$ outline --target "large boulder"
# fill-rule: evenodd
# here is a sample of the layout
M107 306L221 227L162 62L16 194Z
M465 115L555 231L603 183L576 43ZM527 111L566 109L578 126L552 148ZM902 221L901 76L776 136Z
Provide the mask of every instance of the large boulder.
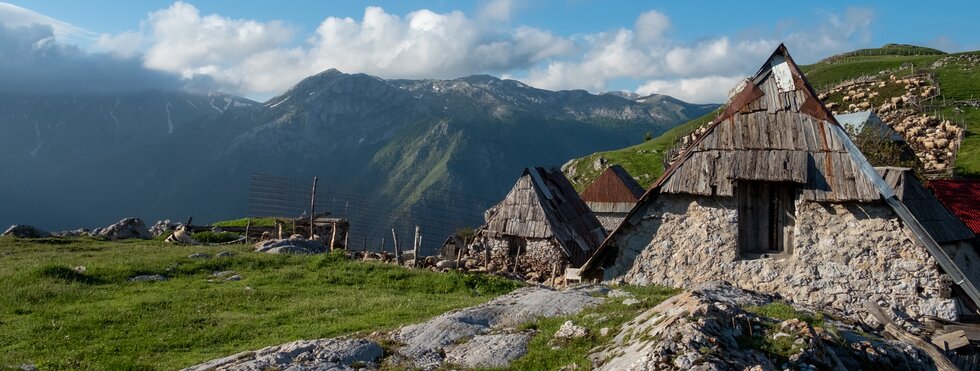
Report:
M29 225L13 225L3 232L2 236L13 236L21 238L38 238L51 237L51 234L48 232Z
M104 237L110 240L120 240L137 238L140 239L151 239L152 237L144 222L139 218L125 218L116 223L104 228L97 229L92 232L93 236L99 236Z
M83 228L72 230L68 230L56 232L53 233L54 236L63 237L73 237L90 236L91 232L89 229Z
M326 252L327 248L322 242L315 240L310 240L298 238L291 238L289 239L273 240L263 241L256 244L254 250L256 252L263 252L273 254L313 254Z
M204 370L334 370L377 369L376 361L384 355L384 349L376 342L364 339L353 339L331 338L329 339L302 340L252 351L247 351L186 368L185 371Z

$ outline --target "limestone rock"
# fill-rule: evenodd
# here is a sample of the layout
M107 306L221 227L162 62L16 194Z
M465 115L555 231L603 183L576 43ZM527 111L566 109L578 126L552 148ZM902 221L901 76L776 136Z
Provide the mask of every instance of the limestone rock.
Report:
M216 254L215 257L219 258L226 257L230 257L235 255L233 252L229 251L223 251Z
M448 346L445 350L446 362L468 368L505 368L513 361L523 356L527 353L529 343L531 339L531 334L525 333L505 334L477 335L472 339L462 344Z
M173 231L177 229L178 225L177 223L173 223L170 219L156 221L154 225L149 228L149 232L152 237L158 237L164 235Z
M204 253L196 253L189 255L188 258L193 259L207 259L211 258L211 255Z
M554 338L559 339L568 339L579 338L584 337L588 335L588 330L584 327L576 325L570 320L563 323L562 325L554 335Z
M13 236L21 238L40 238L51 237L51 234L48 232L32 226L26 225L12 225L4 232L3 232L2 236Z
M139 239L152 239L149 231L142 220L138 218L131 217L120 220L120 221L105 228L96 229L93 233L94 236L99 236L104 237L110 240Z
M396 352L411 363L408 367L413 367L430 369L438 366L443 360L441 352L444 348L462 339L486 333L492 329L512 328L542 317L550 317L578 312L586 307L601 302L601 298L594 297L592 293L602 289L592 286L585 286L568 290L556 291L541 287L526 287L496 298L485 304L441 315L423 323L404 327L393 334L392 339L405 345Z
M297 239L284 239L280 240L269 240L260 242L255 245L255 251L276 254L313 254L326 252L326 246L321 242L315 240Z
M166 281L168 278L162 275L156 274L158 275L140 275L132 277L127 280L130 282L138 282L161 281Z
M273 369L282 370L351 370L355 367L371 369L377 368L376 361L384 355L384 349L376 342L364 339L328 338L330 339L302 340L252 351L243 352L230 356L210 361L183 369L187 371L220 370L269 370Z

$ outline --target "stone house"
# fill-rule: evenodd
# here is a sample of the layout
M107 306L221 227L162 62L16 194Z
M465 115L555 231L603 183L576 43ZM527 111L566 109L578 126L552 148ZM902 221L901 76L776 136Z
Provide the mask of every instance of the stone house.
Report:
M725 109L652 186L582 268L583 278L689 288L711 280L724 280L746 289L776 293L795 302L834 308L846 315L861 318L867 299L883 302L914 318L930 315L951 319L974 310L980 296L975 286L976 268L963 262L980 262L973 248L956 245L957 231L946 231L941 223L932 224L924 215L909 210L917 207L908 193L904 204L893 188L919 185L905 173L896 171L891 186L868 162L817 96L783 45L779 46L754 76L741 83L734 90Z
M589 207L607 231L613 230L633 207L645 191L640 185L625 169L618 165L611 165L589 186L582 192L581 197Z
M566 267L578 267L586 261L606 236L605 230L560 170L535 167L525 169L518 181L501 202L487 210L485 214L486 223L475 231L474 241L467 246L467 253L490 270L507 270L543 280L555 273L560 276ZM518 266L514 269L515 260Z

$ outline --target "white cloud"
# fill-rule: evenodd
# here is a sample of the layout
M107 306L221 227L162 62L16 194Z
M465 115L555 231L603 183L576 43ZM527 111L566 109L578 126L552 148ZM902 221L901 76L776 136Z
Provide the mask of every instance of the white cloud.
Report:
M149 31L150 45L144 56L144 62L147 67L160 70L179 73L188 79L196 74L212 74L234 67L251 56L274 49L292 40L293 32L281 22L276 21L263 23L249 20L237 20L215 15L201 16L194 6L178 1L168 8L151 13L146 22Z
M63 43L82 44L88 44L95 37L95 33L73 25L9 3L0 2L0 22L8 27L28 27L35 24L44 26L48 26L52 29L54 38L59 42Z
M479 17L487 20L504 22L509 21L515 9L515 4L513 0L491 0L487 2L479 12Z
M681 100L693 103L715 103L727 101L729 91L745 78L744 76L704 76L706 77L685 78L666 80L649 80L636 89L636 93L641 95L658 94L669 95Z
M98 46L122 56L142 55L146 67L180 74L186 78L208 76L229 91L254 95L276 94L307 76L332 67L348 73L364 72L386 78L452 78L481 72L518 77L529 85L549 89L585 89L597 92L608 90L612 82L635 81L637 92L669 94L695 102L723 101L731 83L752 72L778 43L785 41L799 61L808 61L870 43L870 26L875 16L871 10L851 7L839 13L825 13L801 23L789 22L763 36L721 36L683 43L671 38L672 21L667 15L654 9L640 14L630 27L564 37L542 29L509 24L518 3L511 0L487 0L472 18L459 11L440 13L422 9L400 16L378 7L367 7L361 18L326 17L316 30L297 43L292 28L280 22L262 22L201 14L194 6L181 2L151 14L136 31L99 37Z

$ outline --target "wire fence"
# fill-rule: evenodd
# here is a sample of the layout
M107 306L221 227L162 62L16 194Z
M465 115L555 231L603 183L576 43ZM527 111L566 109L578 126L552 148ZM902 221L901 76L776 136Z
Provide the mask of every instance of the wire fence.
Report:
M393 251L394 245L391 230L395 229L402 250L411 250L416 226L420 227L422 238L420 253L432 256L447 238L461 228L482 225L484 211L499 201L477 195L443 190L436 194L428 193L406 206L399 206L398 202L383 199L374 194L338 191L322 185L316 192L315 213L328 212L331 217L346 218L350 224L347 244L350 250ZM304 181L262 174L253 174L250 179L249 217L268 217L291 218L309 215L312 195L312 179Z

